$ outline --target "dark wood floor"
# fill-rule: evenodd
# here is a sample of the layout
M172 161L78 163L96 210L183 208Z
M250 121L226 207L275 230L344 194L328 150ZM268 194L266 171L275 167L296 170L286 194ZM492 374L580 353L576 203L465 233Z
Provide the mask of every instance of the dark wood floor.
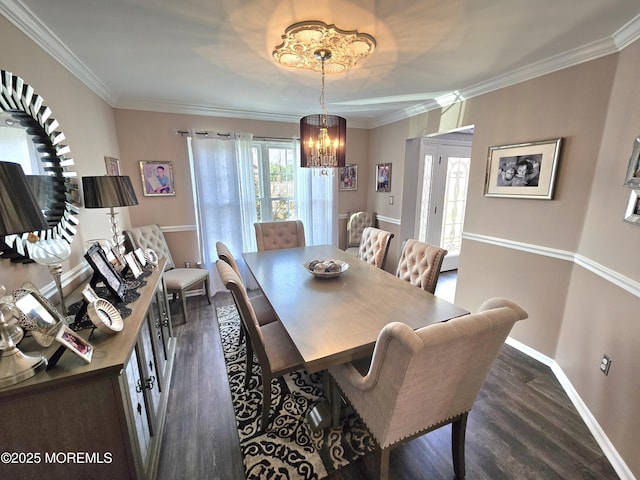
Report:
M479 396L469 417L466 446L467 479L587 479L602 480L618 478L589 431L582 421L550 369L509 346L505 345ZM201 297L189 298L189 320L186 325L178 312L174 317L178 346L159 468L159 480L196 479L244 479L241 458L214 307L233 301L227 293L218 293L210 307ZM450 451L450 428L445 427L394 449L391 454L391 479L454 479ZM331 480L371 479L373 457L367 456L331 476Z

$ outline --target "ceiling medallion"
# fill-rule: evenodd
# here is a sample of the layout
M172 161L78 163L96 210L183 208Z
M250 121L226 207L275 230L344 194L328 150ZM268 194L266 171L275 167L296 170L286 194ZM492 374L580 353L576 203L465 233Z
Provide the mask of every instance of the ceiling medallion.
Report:
M376 41L372 36L365 33L360 33L356 30L348 31L342 30L333 25L328 25L320 21L305 21L296 23L288 27L282 37L283 43L275 48L273 55L274 59L283 66L297 68L305 68L320 72L324 69L325 73L342 73L354 67L358 61L367 57L373 52L376 46ZM321 60L315 53L323 50L330 51L332 57Z

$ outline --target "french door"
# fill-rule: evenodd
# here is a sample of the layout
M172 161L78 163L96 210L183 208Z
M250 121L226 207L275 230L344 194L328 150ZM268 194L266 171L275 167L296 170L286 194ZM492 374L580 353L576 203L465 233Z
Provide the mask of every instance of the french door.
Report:
M461 246L468 185L471 151L471 144L464 142L445 142L434 139L423 139L421 146L421 160L419 170L419 179L416 212L416 239L447 249L448 253L443 263L442 271L457 269Z

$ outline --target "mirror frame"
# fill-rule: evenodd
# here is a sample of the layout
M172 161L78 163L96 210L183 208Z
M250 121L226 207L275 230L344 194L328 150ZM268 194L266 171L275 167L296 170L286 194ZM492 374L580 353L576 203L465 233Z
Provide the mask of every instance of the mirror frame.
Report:
M44 173L52 178L48 194L48 201L46 218L49 226L46 230L35 232L41 240L61 238L71 244L77 231L79 208L79 189L77 173L72 168L75 161L67 156L70 152L69 146L62 143L65 139L64 134L58 130L59 124L51 115L51 110L45 105L42 97L34 92L33 88L24 82L23 79L5 70L0 70L0 113L6 112L25 127L33 142ZM10 259L14 262L26 263L32 261L24 244L29 232L0 237L0 258Z

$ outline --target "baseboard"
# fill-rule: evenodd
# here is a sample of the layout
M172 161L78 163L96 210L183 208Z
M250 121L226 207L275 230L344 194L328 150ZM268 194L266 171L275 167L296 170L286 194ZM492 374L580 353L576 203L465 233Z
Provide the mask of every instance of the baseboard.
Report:
M636 480L636 478L619 454L585 403L555 360L508 336L506 343L543 364L549 366L591 433L616 472L621 480Z

